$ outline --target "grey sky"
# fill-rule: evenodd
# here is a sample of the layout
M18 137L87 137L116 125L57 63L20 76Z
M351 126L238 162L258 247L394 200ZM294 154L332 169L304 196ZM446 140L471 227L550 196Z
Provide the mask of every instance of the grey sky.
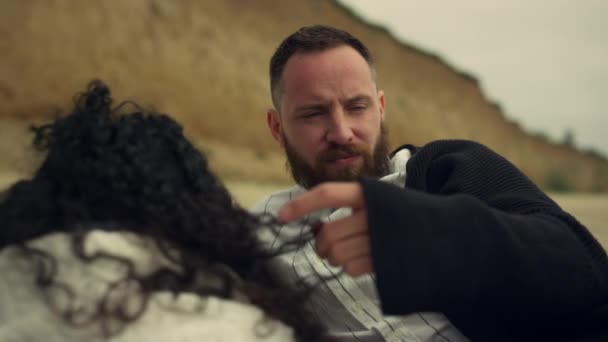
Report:
M574 129L576 145L585 148L591 147L608 157L608 1L602 0L461 0L457 1L369 0L341 0L370 21L386 26L397 38L439 55L455 68L475 75L479 79L487 97L501 104L507 116L517 121L529 132L543 132L555 140L561 140L566 129Z

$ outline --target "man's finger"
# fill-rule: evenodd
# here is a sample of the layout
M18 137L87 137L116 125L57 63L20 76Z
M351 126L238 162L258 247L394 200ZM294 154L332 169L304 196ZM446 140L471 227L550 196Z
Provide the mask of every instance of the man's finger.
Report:
M370 246L370 242L368 237L364 235L363 235L340 241L330 246L326 253L325 257L332 266L344 266L352 260L364 257L369 257L371 253Z
M356 212L352 215L346 217L335 221L323 224L316 235L315 239L316 241L316 252L322 257L330 246L342 240L348 239L360 235L367 236L367 215L365 210L361 210Z
M331 183L324 183L315 187L292 200L283 206L279 212L278 217L281 222L288 222L300 218L306 215L323 209L347 207L353 208L353 210L360 208L364 205L362 190L360 184L356 182L341 183L337 182Z
M344 272L352 277L356 277L371 273L373 272L373 265L372 260L370 256L367 256L355 259L354 259L346 263L343 267Z

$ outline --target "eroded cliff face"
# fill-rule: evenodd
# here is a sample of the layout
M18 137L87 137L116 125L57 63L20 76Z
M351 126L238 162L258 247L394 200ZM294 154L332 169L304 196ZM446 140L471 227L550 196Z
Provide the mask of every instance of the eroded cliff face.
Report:
M580 191L608 191L608 162L594 155L551 144L528 135L515 124L505 119L499 108L486 99L474 79L453 69L438 58L398 42L383 30L366 24L332 0L290 1L208 1L116 0L95 2L71 0L0 1L0 129L13 131L0 137L1 150L6 153L0 172L22 172L28 168L28 162L14 162L22 157L21 149L28 139L20 133L26 121L47 119L56 114L58 108L67 109L71 98L93 78L100 78L110 85L117 99L128 98L170 114L183 124L189 136L199 142L221 177L273 181L288 181L278 148L267 131L264 112L271 106L267 74L268 60L281 39L301 26L317 23L333 25L348 30L363 40L373 52L377 61L379 82L387 97L387 119L392 146L406 142L418 144L441 138L464 138L480 141L508 158L542 186L557 182Z

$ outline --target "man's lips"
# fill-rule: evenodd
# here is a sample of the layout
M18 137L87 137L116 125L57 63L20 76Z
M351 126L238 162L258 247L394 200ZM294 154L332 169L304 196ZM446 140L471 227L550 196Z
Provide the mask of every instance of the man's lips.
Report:
M334 163L338 164L349 163L353 162L358 159L361 156L357 154L343 154L345 155L336 156L328 160L329 163Z

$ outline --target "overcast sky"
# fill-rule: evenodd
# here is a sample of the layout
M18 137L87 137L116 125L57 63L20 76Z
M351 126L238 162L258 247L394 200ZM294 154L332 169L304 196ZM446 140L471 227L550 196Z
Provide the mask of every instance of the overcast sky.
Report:
M604 0L470 0L448 1L430 0L424 1L402 0L340 0L360 13L369 21L385 26L399 39L439 55L453 67L474 75L478 78L487 97L499 103L507 116L517 121L529 132L543 132L552 139L561 141L567 128L574 130L576 146L586 148L591 147L608 157L608 1Z

